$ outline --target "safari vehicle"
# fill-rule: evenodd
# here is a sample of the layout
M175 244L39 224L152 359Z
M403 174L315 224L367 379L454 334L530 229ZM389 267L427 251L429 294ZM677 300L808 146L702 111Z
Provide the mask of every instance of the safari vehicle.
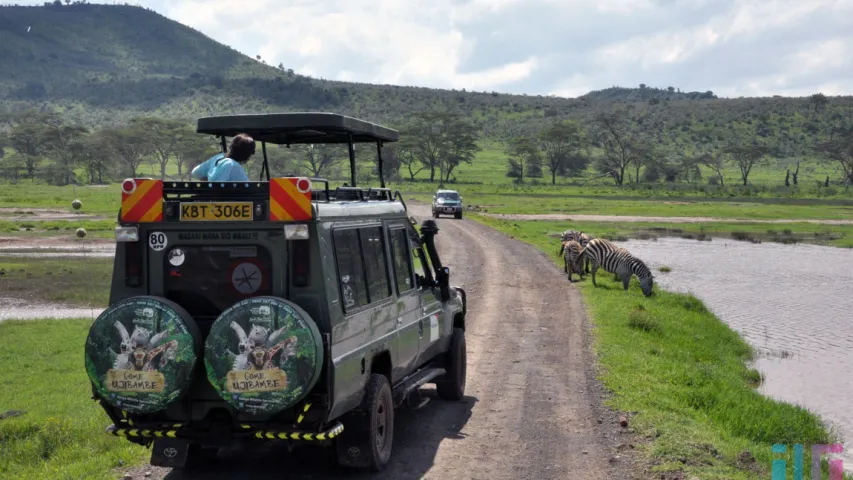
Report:
M382 175L382 144L399 140L397 131L356 119L330 113L290 113L199 118L196 132L218 136L225 151L226 138L245 132L261 143L264 157L260 181L241 183L178 182L131 178L121 183L121 205L109 306L93 323L85 347L85 363L95 399L113 422L106 432L152 448L151 464L186 469L212 458L219 448L249 442L285 442L289 449L305 445L334 447L340 465L379 471L389 462L394 434L394 409L405 404L418 409L431 397L420 397L419 387L433 382L441 399L452 401L463 398L466 379L465 319L467 304L465 290L449 285L449 269L441 263L433 241L438 229L434 220L426 219L418 230L400 194L385 187ZM270 177L265 144L348 144L352 184L331 189L327 180L294 176ZM356 185L354 143L376 143L381 188L361 188Z
M434 218L438 218L440 214L453 214L455 219L461 219L463 207L462 202L462 198L457 191L453 190L439 189L433 197L432 206L432 211Z

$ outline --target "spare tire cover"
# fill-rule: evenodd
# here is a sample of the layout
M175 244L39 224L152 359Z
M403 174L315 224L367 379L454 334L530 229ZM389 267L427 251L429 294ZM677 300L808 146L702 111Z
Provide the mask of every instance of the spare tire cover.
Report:
M256 414L272 414L293 406L310 392L320 375L323 363L323 345L319 330L308 314L296 304L277 297L261 296L242 300L223 312L213 324L205 342L205 364L209 381L223 399L239 411Z
M191 316L179 305L164 298L148 296L137 296L118 301L103 312L91 326L85 347L85 360L88 376L100 396L110 405L132 413L153 413L164 409L171 403L180 398L190 388L193 370L202 347L202 339L197 327Z

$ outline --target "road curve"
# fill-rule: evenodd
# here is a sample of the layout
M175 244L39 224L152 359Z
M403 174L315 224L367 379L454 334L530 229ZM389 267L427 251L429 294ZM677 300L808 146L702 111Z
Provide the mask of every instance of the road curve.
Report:
M444 402L436 397L420 410L398 410L395 422L394 453L387 470L377 475L351 475L336 469L330 450L301 449L288 454L285 447L268 447L258 452L222 451L219 460L209 470L188 475L148 466L130 472L134 478L176 478L222 479L229 478L285 478L468 479L633 479L629 458L616 451L616 446L631 441L618 425L617 416L602 406L604 391L595 379L588 327L580 295L556 266L545 255L530 246L473 221L441 217L438 221L440 231L435 240L444 264L450 268L451 283L465 287L469 301L467 327L468 369L466 397L462 402ZM429 208L414 204L408 209L420 221L429 217ZM424 387L425 394L432 397L433 389Z

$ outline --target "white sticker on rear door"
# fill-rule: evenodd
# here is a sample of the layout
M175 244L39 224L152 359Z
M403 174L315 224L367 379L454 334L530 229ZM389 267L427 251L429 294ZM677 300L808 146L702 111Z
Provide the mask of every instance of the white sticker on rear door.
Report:
M440 331L439 330L439 315L432 315L430 318L430 342L438 341Z
M152 250L157 251L161 251L165 249L167 245L167 238L164 232L151 232L149 236L149 245Z

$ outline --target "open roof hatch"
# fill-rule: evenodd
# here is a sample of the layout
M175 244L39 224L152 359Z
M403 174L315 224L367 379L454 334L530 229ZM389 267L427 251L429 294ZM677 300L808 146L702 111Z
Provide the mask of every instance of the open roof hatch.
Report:
M242 133L248 134L256 141L261 142L263 157L261 181L266 174L266 181L270 178L269 167L266 152L266 143L290 145L295 144L341 144L345 142L348 146L352 187L356 187L355 143L377 143L378 166L381 188L385 188L382 164L382 145L387 142L395 142L399 140L399 132L386 127L362 120L338 114L318 112L297 113L249 114L207 117L199 118L197 124L197 132L214 135L220 138L223 151L227 151L226 138Z

